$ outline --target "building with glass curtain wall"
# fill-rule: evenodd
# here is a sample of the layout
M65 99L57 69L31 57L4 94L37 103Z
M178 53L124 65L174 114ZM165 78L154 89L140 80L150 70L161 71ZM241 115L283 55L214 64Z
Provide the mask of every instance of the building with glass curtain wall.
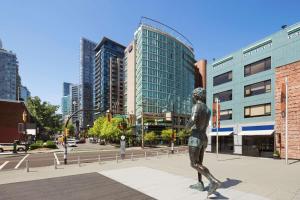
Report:
M21 85L20 82L20 77L18 73L18 63L16 55L13 52L5 50L2 46L2 43L0 39L0 99L15 100L18 98L20 92L19 91Z
M177 37L181 35L176 31L167 26L153 20L147 19L140 24L134 35L134 41L127 48L125 54L125 72L126 76L125 80L126 110L125 112L136 115L139 119L143 110L143 115L152 116L156 114L162 114L168 111L174 111L175 121L175 125L184 125L187 116L191 111L191 95L194 88L195 79L194 78L194 64L195 62L193 50L190 44L184 40ZM135 72L135 82L131 81L132 72ZM135 90L135 93L130 91Z
M80 43L80 84L81 86L79 99L80 97L79 105L80 109L93 109L94 101L93 96L94 98L94 73L95 61L94 63L95 56L95 52L94 50L97 44L85 38L81 38ZM93 112L85 111L84 111L79 115L81 127L83 128L87 128L87 125L92 125L93 123Z
M96 113L96 117L97 116L104 114L109 110L114 113L118 113L119 114L123 113L123 106L124 98L123 100L124 80L124 74L123 63L124 53L125 47L122 45L108 38L104 37L101 41L95 48L95 60L94 83L94 90L95 94L94 99L94 108L99 110L99 113Z

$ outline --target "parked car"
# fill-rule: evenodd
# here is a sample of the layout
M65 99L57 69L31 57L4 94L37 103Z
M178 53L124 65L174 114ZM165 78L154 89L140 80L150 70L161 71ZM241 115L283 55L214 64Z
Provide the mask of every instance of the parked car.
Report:
M79 144L86 143L85 138L81 138L79 140L75 140L77 141L75 142Z
M14 147L13 143L2 143L4 144L0 144L0 152L9 151L13 151ZM16 149L18 151L24 151L26 150L26 146L22 144L17 144Z
M76 144L76 140L74 139L67 139L67 145L70 147L76 147L77 145Z

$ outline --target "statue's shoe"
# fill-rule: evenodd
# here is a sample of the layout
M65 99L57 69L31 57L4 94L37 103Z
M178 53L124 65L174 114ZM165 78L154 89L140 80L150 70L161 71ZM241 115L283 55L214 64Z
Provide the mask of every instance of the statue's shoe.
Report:
M204 189L204 185L203 182L199 182L195 184L189 186L189 188L194 189L200 191L204 191L205 187Z
M209 196L215 192L221 185L221 183L219 182L212 182L209 186L208 195L206 196Z

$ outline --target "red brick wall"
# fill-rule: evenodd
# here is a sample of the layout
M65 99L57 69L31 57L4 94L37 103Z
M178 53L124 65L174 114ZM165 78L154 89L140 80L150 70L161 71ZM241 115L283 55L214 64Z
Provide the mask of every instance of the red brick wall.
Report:
M285 156L285 118L282 118L281 113L281 89L282 85L285 81L285 77L289 78L288 79L288 157L295 159L300 159L300 61L293 63L283 66L276 68L275 75L276 76L275 83L275 101L276 105L275 110L276 115L275 119L276 123L276 147L279 151L282 158L286 157Z
M24 104L22 103L14 102L0 101L0 143L11 143L15 141L13 140L23 140L25 135L18 133L18 123L23 123L22 116L23 113L26 108Z

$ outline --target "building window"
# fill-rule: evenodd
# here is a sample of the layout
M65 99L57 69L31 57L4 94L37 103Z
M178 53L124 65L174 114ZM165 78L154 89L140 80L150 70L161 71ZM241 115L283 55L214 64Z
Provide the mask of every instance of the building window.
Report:
M246 97L262 94L271 92L271 80L268 80L260 82L245 86L244 89L244 97Z
M271 103L266 103L268 104L262 104L258 105L248 106L244 108L244 117L246 118L257 117L266 116L270 116L271 114Z
M245 66L244 67L244 75L245 77L248 76L256 74L260 72L261 72L271 69L271 57L268 57L268 58L252 63Z
M217 97L220 101L220 102L231 101L232 99L232 90L227 90L229 91L225 91L218 93L214 94L213 97L214 101Z
M223 84L227 82L233 81L232 80L232 71L229 71L229 72L216 76L213 78L213 85L215 86Z
M225 120L232 120L232 109L228 109L226 110L221 110L220 113L220 121Z

